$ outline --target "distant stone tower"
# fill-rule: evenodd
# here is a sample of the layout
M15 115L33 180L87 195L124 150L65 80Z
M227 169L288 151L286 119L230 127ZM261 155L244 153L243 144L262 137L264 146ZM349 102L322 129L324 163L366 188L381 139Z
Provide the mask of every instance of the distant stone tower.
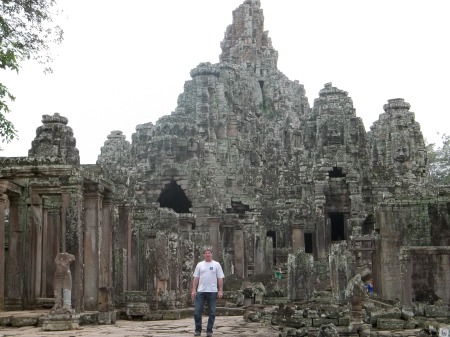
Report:
M400 98L388 100L388 103L384 105L384 113L380 115L378 121L374 122L368 135L370 140L370 148L375 183L375 189L382 188L378 192L378 196L384 193L384 200L388 196L405 194L412 195L423 195L425 192L424 184L427 182L426 153L425 145L420 126L415 120L415 114L409 111L411 105Z
M121 131L115 130L108 135L103 147L101 149L101 153L98 157L97 161L97 165L102 166L103 171L108 177L110 179L114 181L116 189L116 195L127 198L129 178L129 168L132 163L131 154L130 150L131 146L130 142L125 139L126 138Z
M286 77L277 67L277 54L264 28L264 16L258 0L245 0L233 13L233 22L225 31L219 63L201 63L191 71L173 112L152 123L139 124L129 143L121 131L113 131L108 136L95 165L80 165L72 129L67 126L68 119L57 114L44 116L27 158L0 158L0 252L8 252L7 256L0 254L0 275L6 275L4 284L0 281L0 304L12 309L36 307L41 299L53 296L53 290L46 281L53 272L53 259L61 250L74 255L73 274L74 309L110 312L109 297L119 307L131 309L131 303L143 303L149 310L187 308L193 269L206 245L214 250L215 259L223 264L225 275L241 278L273 274L273 270L288 268L289 301L308 299L313 292L332 289L336 299L345 300L347 285L359 270L369 269L376 294L391 300L401 297L403 303L439 298L448 304L450 224L448 195L437 194L427 181L426 151L422 134L408 103L399 98L389 100L379 118L367 133L348 93L327 82L311 108L303 85ZM359 322L360 297L353 292L353 309ZM136 306L136 314L142 316L141 306Z
M43 115L42 121L43 125L39 126L36 131L36 137L32 142L32 146L27 156L34 158L43 158L52 162L80 166L80 161L79 152L76 146L76 139L74 138L72 128L68 126L67 127L68 119L62 116L58 113L54 113L53 116L47 115Z

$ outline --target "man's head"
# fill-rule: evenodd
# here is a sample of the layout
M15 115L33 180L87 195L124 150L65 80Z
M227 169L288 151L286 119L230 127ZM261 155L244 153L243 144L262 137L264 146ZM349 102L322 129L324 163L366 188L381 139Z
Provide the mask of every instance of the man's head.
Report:
M207 263L208 262L212 261L212 253L211 249L207 248L203 250L204 259Z

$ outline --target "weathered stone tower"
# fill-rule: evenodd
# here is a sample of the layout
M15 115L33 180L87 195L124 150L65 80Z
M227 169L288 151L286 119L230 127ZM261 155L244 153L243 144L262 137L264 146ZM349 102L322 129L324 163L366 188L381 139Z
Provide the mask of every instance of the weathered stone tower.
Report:
M444 287L450 280L448 195L439 195L427 183L426 151L422 134L408 103L401 99L388 100L378 121L366 132L347 92L326 84L310 108L303 85L288 79L277 67L277 54L265 29L263 13L258 0L247 0L233 12L233 22L226 30L219 64L203 63L194 68L179 97L176 110L158 121L137 126L130 143L120 131L114 131L108 136L95 165L80 166L74 138L65 118L58 115L45 117L27 158L1 158L0 183L3 201L0 205L0 247L7 257L0 260L0 277L16 277L0 291L0 309L36 306L49 295L42 283L52 267L48 264L58 252L67 251L76 256L75 275L79 301L77 310L95 309L102 289L113 292L116 306L124 306L138 298L149 307L161 309L186 306L193 268L204 246L212 246L215 259L222 263L226 274L239 278L272 273L274 266L287 268L290 280L289 300L307 299L314 290L331 288L337 300L344 301L346 284L364 267L371 271L376 292L391 300L402 294L401 300L408 304L433 296L449 302L450 294ZM29 268L20 267L17 256L22 251L30 257ZM424 281L435 277L442 280L424 288Z

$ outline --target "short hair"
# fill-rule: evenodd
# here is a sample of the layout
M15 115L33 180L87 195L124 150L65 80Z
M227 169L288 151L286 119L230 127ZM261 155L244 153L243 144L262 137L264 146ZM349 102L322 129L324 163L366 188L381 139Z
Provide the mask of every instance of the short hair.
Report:
M204 253L208 251L212 253L212 248L210 247L204 247L203 252Z

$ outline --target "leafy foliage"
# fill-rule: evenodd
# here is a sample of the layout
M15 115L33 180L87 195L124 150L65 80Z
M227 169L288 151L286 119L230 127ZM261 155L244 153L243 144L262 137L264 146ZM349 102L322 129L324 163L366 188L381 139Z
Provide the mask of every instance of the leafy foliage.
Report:
M22 61L30 59L36 60L43 65L48 65L51 61L50 47L51 43L60 43L62 40L62 31L59 26L51 27L52 19L52 15L51 10L55 4L55 0L0 0L0 69L7 70L19 71L20 63ZM3 142L8 142L17 137L17 131L12 123L6 119L5 114L9 112L8 101L14 101L15 98L4 84L0 82L0 136ZM48 66L44 71L48 72L52 70Z
M442 137L442 146L435 148L435 144L428 144L427 146L429 166L429 170L431 179L434 183L442 185L450 185L450 136L444 134Z

